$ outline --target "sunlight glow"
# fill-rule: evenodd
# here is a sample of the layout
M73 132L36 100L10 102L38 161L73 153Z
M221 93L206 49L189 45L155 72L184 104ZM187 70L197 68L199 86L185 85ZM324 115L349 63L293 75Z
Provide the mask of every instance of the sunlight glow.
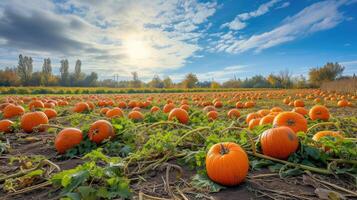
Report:
M138 59L141 60L148 59L150 56L150 47L139 37L135 37L131 36L133 37L129 37L125 40L124 41L124 45L125 51L130 60L134 60L133 61Z

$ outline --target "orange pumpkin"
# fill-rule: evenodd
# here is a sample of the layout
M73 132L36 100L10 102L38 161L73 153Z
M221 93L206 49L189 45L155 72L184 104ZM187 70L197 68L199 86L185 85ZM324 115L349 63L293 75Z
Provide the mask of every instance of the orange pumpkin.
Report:
M298 139L293 130L288 127L283 126L281 127L280 127L269 129L263 132L260 137L260 141L263 154L269 156L280 159L287 159L290 155L296 151L299 145L299 143Z
M11 118L23 115L25 113L25 109L21 106L17 106L12 104L10 104L6 106L3 111L3 117L6 118Z
M294 107L304 107L305 106L304 101L300 100L295 100L294 103Z
M57 117L57 113L56 110L52 109L46 109L42 112L44 112L48 118L49 119L56 118Z
M240 113L238 109L233 109L229 110L227 114L228 118L232 119L235 118L239 118L240 117Z
M291 112L285 111L287 112L282 112L278 114L275 118L273 122L273 126L275 127L286 126L290 128L296 133L300 131L305 132L307 131L307 120L300 114L295 112Z
M347 107L349 102L347 100L343 99L343 100L338 101L337 105L340 107Z
M259 123L259 125L272 124L275 117L274 115L266 115L268 116L264 116L263 119L262 117Z
M246 118L246 123L249 124L250 120L260 118L262 117L257 113L249 113Z
M324 106L320 105L316 105L312 107L309 112L309 116L312 120L316 120L319 119L324 121L328 121L330 117L329 110Z
M134 111L129 112L128 117L130 119L137 121L143 120L144 119L144 115L139 111L138 111L132 110Z
M14 124L11 120L3 119L5 120L0 120L0 132L7 133L11 132L12 131L11 128L12 130L11 126Z
M218 112L213 110L214 111L209 111L207 114L207 116L210 121L216 120L218 117Z
M109 118L123 117L124 115L123 111L119 108L117 107L112 109L111 109L106 112L106 116Z
M173 120L175 117L180 123L187 124L189 120L189 116L186 110L179 108L175 108L171 110L168 117L169 120Z
M262 117L263 117L269 114L270 112L270 110L266 109L262 109L256 112L261 116Z
M77 103L73 109L74 112L80 113L85 112L90 110L89 105L85 102L80 102L78 103Z
M30 110L33 110L39 108L43 108L45 107L43 102L40 100L35 100L31 102L30 102L28 106Z
M344 139L344 138L339 132L333 131L320 131L318 132L314 135L312 139L315 141L319 141L322 138L328 136L334 137L340 139Z
M170 103L166 104L163 108L163 112L165 113L169 113L173 108L174 110L175 106L173 103Z
M156 106L153 106L150 111L152 112L150 113L154 113L160 111L160 108Z
M109 139L115 136L114 131L114 129L110 122L109 122L105 120L99 120L91 124L91 125L88 132L88 136L90 140L98 144L102 142L103 140L108 139Z
M74 147L79 144L82 140L83 138L82 131L76 128L66 128L59 132L55 140L55 147L58 153L62 154L66 152L68 150Z
M303 107L295 107L292 111L300 114L304 116L308 114L310 112L308 110Z
M248 127L251 131L253 129L260 124L260 122L261 118L256 118L251 120L250 119L248 126Z
M190 108L188 104L184 104L180 106L180 108L185 110L188 111L189 111L189 107Z
M226 142L224 143L219 143L212 146L209 150L206 156L206 168L207 174L211 180L217 183L227 186L233 186L238 184L242 182L246 177L248 172L249 166L249 162L248 157L246 153L238 144L231 142Z
M21 118L21 123L20 121L21 127L26 133L34 132L33 131L33 129L41 124L48 124L48 119L45 113L44 112L36 111L37 112L33 112L25 113ZM37 130L42 131L46 130L47 127L43 126L42 126Z

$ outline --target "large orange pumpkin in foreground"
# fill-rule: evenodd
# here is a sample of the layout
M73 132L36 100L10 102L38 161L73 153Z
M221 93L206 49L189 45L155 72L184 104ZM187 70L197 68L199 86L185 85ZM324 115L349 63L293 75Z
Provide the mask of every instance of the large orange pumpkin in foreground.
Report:
M173 120L175 117L180 123L187 124L189 120L189 116L186 110L179 108L175 108L171 110L168 117L169 120Z
M109 122L105 120L99 120L91 124L91 125L88 132L88 136L90 140L98 144L102 142L103 140L108 139L115 136L114 131L114 129L110 122Z
M55 143L55 147L58 153L62 154L66 152L68 150L79 144L82 140L83 138L82 131L76 128L66 128L59 132L60 133L56 136Z
M24 131L28 133L33 132L33 129L41 124L48 124L48 118L45 113L38 111L34 112L25 113L21 118L21 127ZM39 131L43 131L47 129L45 128L47 127L43 126L38 128Z
M232 186L236 185L240 183L245 179L248 172L249 166L249 162L248 157L246 153L238 144L231 142L226 142L224 143L219 143L212 146L208 152L206 156L206 170L208 175L210 179L217 183L228 186Z
M275 127L286 126L290 128L296 133L300 131L305 132L307 131L307 120L300 114L295 112L291 112L285 111L287 112L282 112L278 114L275 118L273 122L273 126Z
M280 159L285 159L287 158L293 153L297 150L299 144L298 139L296 135L293 131L293 130L288 127L287 127L281 126L283 127L280 127L269 129L263 132L260 137L261 147L264 155L265 155Z
M324 106L320 105L316 105L312 107L309 112L309 116L312 120L316 120L319 119L324 121L328 121L330 117L329 110Z

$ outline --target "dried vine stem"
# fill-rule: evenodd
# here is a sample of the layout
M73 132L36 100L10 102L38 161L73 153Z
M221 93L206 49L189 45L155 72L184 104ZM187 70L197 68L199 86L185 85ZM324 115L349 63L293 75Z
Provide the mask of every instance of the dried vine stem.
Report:
M339 131L340 129L338 125L337 126L335 122L322 122L314 125L309 128L308 129L306 133L307 134L311 132L311 130L312 130L318 127L323 126L335 126Z

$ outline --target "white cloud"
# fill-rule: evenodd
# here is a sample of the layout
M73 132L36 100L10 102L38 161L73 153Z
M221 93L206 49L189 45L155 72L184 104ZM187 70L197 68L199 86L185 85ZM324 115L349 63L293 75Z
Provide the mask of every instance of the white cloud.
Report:
M230 22L222 24L221 27L222 28L227 27L232 30L239 30L244 29L247 25L246 21L252 18L258 17L267 13L270 9L272 7L277 3L281 1L282 0L270 0L270 1L259 6L258 9L250 12L242 13L236 16L234 20Z
M284 2L284 3L277 7L276 8L276 9L280 9L285 8L289 6L290 6L290 2Z
M49 0L40 0L30 5L23 0L0 1L0 9L6 6L10 6L21 10L21 14L31 16L36 12L44 13L52 18L54 23L62 22L64 28L63 37L87 46L92 52L85 52L80 49L69 54L64 51L38 50L25 47L15 49L16 53L27 53L31 56L42 55L73 59L78 58L82 59L83 65L89 71L96 71L103 77L113 73L119 73L128 77L131 71L137 71L143 76L148 76L166 70L180 68L201 49L198 42L205 34L199 27L207 25L209 29L208 18L216 12L217 3L213 2L202 3L195 0L189 0L185 1L177 0L168 1L160 0L149 1L143 0L135 1L125 0L121 1L113 0L103 1L89 0L85 1L79 0L72 0L53 2ZM74 18L80 23L74 24L70 23ZM77 26L85 25L85 27L77 30Z
M251 37L241 39L237 38L233 41L230 41L231 45L225 45L223 50L221 45L227 43L223 38L214 44L216 51L225 51L231 53L238 53L253 50L256 52L291 41L319 31L330 29L336 26L344 20L342 12L338 9L347 2L342 0L338 1L329 0L331 1L326 1L315 3L305 8L294 16L285 19L280 26L270 31L255 35L249 36Z

